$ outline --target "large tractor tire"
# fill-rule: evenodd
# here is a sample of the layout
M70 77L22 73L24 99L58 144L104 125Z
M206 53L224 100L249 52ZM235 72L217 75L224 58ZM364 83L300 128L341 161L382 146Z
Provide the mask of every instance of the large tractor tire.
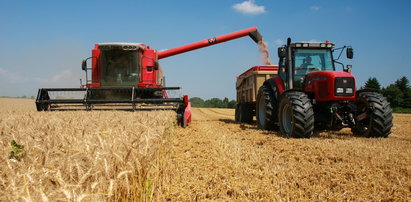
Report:
M235 113L235 119L237 122L244 123L251 123L253 120L253 110L250 105L251 104L245 103L241 103L237 105Z
M380 137L387 138L391 131L393 125L392 120L393 122L392 110L389 103L385 97L379 93L375 92L362 92L357 95L356 103L357 105L357 115L366 113L367 117L357 122L357 126L352 128L353 134L357 136L370 137Z
M260 88L257 95L256 106L256 116L258 128L266 130L278 130L278 128L277 121L278 123L277 114L278 104L277 100L273 91L270 87L269 85L264 85L260 87Z
M279 107L279 124L281 133L286 137L303 138L309 138L313 135L314 125L314 113L312 105L309 99L305 93L296 91L288 92L283 94L280 100Z

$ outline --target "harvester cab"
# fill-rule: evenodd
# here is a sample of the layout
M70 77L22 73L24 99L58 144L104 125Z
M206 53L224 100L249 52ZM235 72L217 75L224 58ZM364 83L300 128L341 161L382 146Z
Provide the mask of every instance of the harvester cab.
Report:
M103 43L95 44L91 57L83 60L81 69L85 71L86 75L85 84L81 84L81 88L43 88L38 91L36 102L37 111L64 110L87 109L87 110L106 109L124 109L128 110L145 109L172 109L177 111L178 121L184 127L188 125L191 121L191 106L187 95L182 96L177 93L172 93L176 90L180 90L180 87L166 87L163 72L158 61L164 58L205 47L217 44L246 36L250 36L257 44L262 38L256 27L246 29L200 41L179 47L159 52L142 43ZM91 60L91 67L86 66L89 60Z
M312 137L314 128L319 129L339 130L345 127L349 127L355 135L370 137L386 137L390 134L392 125L392 110L386 99L380 94L370 89L356 90L355 78L351 73L351 65L345 66L338 60L345 48L348 60L353 58L353 49L349 46L334 49L334 44L327 42L311 42L291 43L290 37L285 45L278 48L279 66L278 75L266 80L259 89L256 101L256 115L259 128L279 130L286 137ZM334 60L333 51L341 50L338 57ZM344 71L336 71L336 64L342 65Z

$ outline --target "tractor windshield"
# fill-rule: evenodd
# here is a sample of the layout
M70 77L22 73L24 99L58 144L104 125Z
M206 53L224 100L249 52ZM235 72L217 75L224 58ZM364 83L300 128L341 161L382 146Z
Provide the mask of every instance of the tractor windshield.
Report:
M334 66L332 60L332 56L331 49L294 49L294 66L295 64L294 81L296 87L301 85L306 74L313 71L334 71Z
M140 59L140 55L139 51L110 50L106 50L101 52L101 86L136 86L139 81L139 69L140 65L139 63Z
M305 70L307 73L311 71L334 71L334 68L331 55L331 49L296 49L295 48L294 53L295 63L294 61L296 71L301 70Z

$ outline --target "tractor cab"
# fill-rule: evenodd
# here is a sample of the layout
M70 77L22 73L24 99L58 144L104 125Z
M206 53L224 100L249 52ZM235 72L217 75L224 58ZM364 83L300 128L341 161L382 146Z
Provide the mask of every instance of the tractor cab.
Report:
M334 45L328 41L324 42L304 42L290 43L278 49L279 62L280 66L279 76L281 77L283 81L289 81L285 83L286 89L290 89L294 88L303 89L304 80L309 73L317 71L335 71L335 67L334 63L336 62L333 57ZM348 47L347 50L347 57L349 52L353 53L352 52L352 48Z

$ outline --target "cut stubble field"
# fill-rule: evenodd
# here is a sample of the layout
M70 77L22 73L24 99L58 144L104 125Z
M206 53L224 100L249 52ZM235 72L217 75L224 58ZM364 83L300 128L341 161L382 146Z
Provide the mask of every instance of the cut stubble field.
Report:
M35 112L33 100L23 99L0 99L0 145L0 158L3 163L0 167L0 200L118 200L124 198L139 200L168 200L177 201L210 200L342 200L376 201L383 200L411 201L411 137L409 133L411 126L411 115L395 114L393 133L386 139L374 139L355 137L346 129L336 132L320 132L310 139L290 139L279 137L277 133L258 130L255 125L234 123L234 111L230 109L193 109L193 123L187 128L178 128L175 123L175 113L167 111L133 112L106 111L100 112ZM24 147L21 160L9 159L12 148L9 143L13 140Z

